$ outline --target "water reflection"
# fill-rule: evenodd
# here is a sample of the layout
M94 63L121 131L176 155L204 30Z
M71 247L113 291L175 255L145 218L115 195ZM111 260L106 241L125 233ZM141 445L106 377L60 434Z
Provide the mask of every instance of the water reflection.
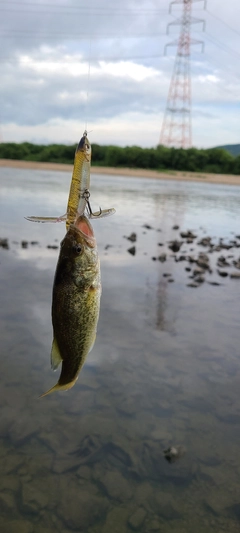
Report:
M103 290L100 319L96 344L73 390L41 400L37 397L57 380L50 370L49 358L52 336L50 311L52 283L59 250L45 248L63 237L64 225L44 226L27 223L22 216L42 212L42 189L46 192L45 215L52 214L51 196L54 192L54 213L64 213L70 176L62 174L15 171L14 179L5 168L0 170L4 194L1 198L1 237L9 239L10 250L0 248L1 307L0 312L1 346L1 406L0 439L1 475L0 488L1 532L22 531L40 533L82 531L89 533L169 532L174 533L237 531L239 527L239 473L240 417L239 394L240 379L239 356L239 281L224 278L220 286L205 284L196 289L187 287L186 261L176 262L167 242L176 238L175 224L203 235L203 223L209 235L229 239L238 231L235 214L240 205L240 192L237 188L122 178L94 177L92 197L97 205L114 205L118 210L116 216L94 222L102 265ZM186 452L176 463L168 464L162 451L173 445L183 446ZM134 257L128 253L129 243L124 237L133 231L137 233L137 252ZM215 269L208 279L219 280L215 267L217 253L213 252L210 262ZM40 243L24 249L20 244L23 239ZM151 260L162 253L167 253L167 261ZM169 284L166 272L175 280ZM26 202L20 190L24 186ZM14 204L14 216L8 216ZM199 248L193 242L193 253ZM144 223L153 229L143 228ZM105 250L107 243L113 246Z

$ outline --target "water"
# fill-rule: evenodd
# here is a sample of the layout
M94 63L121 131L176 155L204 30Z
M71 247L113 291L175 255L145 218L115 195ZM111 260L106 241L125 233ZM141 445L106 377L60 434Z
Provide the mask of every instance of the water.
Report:
M218 533L239 531L240 517L239 458L240 436L239 280L219 277L215 263L219 255L239 257L239 248L209 254L213 271L198 288L187 287L191 273L185 270L188 261L176 262L167 242L179 237L179 231L171 229L177 223L182 231L190 229L200 237L210 235L216 244L221 236L227 242L239 234L240 188L224 186L93 175L92 180L92 209L115 207L118 212L112 217L93 222L101 260L103 290L97 340L74 389L39 400L38 396L58 380L50 369L49 357L52 339L51 315L51 292L58 251L46 246L58 245L66 230L63 224L44 225L26 222L24 215L60 215L65 213L70 177L67 173L5 169L0 168L1 195L0 200L1 238L8 238L9 250L0 248L1 309L0 314L1 341L0 496L1 533L69 533L73 531L88 533L129 533L134 530L143 533ZM164 459L163 450L175 445L181 445L186 453L171 465ZM180 253L197 254L205 249L194 243L182 246ZM137 232L135 257L126 251L134 245L124 237ZM152 260L161 253L167 253L167 262ZM29 241L26 249L22 247L21 240ZM220 282L219 286L210 285L208 281ZM171 284L163 274L170 274Z

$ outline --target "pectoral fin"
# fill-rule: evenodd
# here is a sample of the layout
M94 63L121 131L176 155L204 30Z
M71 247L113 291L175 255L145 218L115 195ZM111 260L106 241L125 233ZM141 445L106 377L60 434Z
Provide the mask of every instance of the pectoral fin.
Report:
M59 365L62 361L62 357L61 357L57 343L55 338L54 338L52 343L51 356L51 368L55 371Z

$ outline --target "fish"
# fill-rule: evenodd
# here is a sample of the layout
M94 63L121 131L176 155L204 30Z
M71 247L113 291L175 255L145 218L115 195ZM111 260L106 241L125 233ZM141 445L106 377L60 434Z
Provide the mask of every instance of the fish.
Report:
M88 218L82 213L73 224L70 224L68 231L62 241L53 285L52 308L53 340L51 354L51 366L54 371L62 363L60 376L57 383L41 396L41 398L55 391L68 390L74 386L85 361L95 342L100 307L101 287L100 261L98 256L96 239L91 225Z
M74 223L75 220L85 212L86 208L88 208L87 212L89 218L94 218L96 217L101 218L115 213L115 209L113 208L103 210L100 208L99 212L95 213L92 212L89 201L90 195L89 189L90 189L91 150L91 145L87 136L87 131L85 130L81 139L80 140L75 153L74 164L67 206L67 210L66 214L56 217L50 217L32 216L24 217L29 221L34 222L49 223L66 222L66 229L68 230L69 226Z

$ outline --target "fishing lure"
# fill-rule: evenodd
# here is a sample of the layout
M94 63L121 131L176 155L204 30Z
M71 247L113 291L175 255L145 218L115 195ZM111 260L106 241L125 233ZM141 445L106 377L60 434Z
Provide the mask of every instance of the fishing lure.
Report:
M86 212L88 218L101 218L115 213L115 209L113 208L103 210L100 208L99 212L92 212L91 206L89 201L90 195L90 179L91 157L91 145L88 139L86 130L85 130L75 152L74 164L70 188L66 214L58 217L48 217L32 216L26 217L27 220L32 222L49 223L66 222L66 229L68 230L69 226L74 223L77 218Z

